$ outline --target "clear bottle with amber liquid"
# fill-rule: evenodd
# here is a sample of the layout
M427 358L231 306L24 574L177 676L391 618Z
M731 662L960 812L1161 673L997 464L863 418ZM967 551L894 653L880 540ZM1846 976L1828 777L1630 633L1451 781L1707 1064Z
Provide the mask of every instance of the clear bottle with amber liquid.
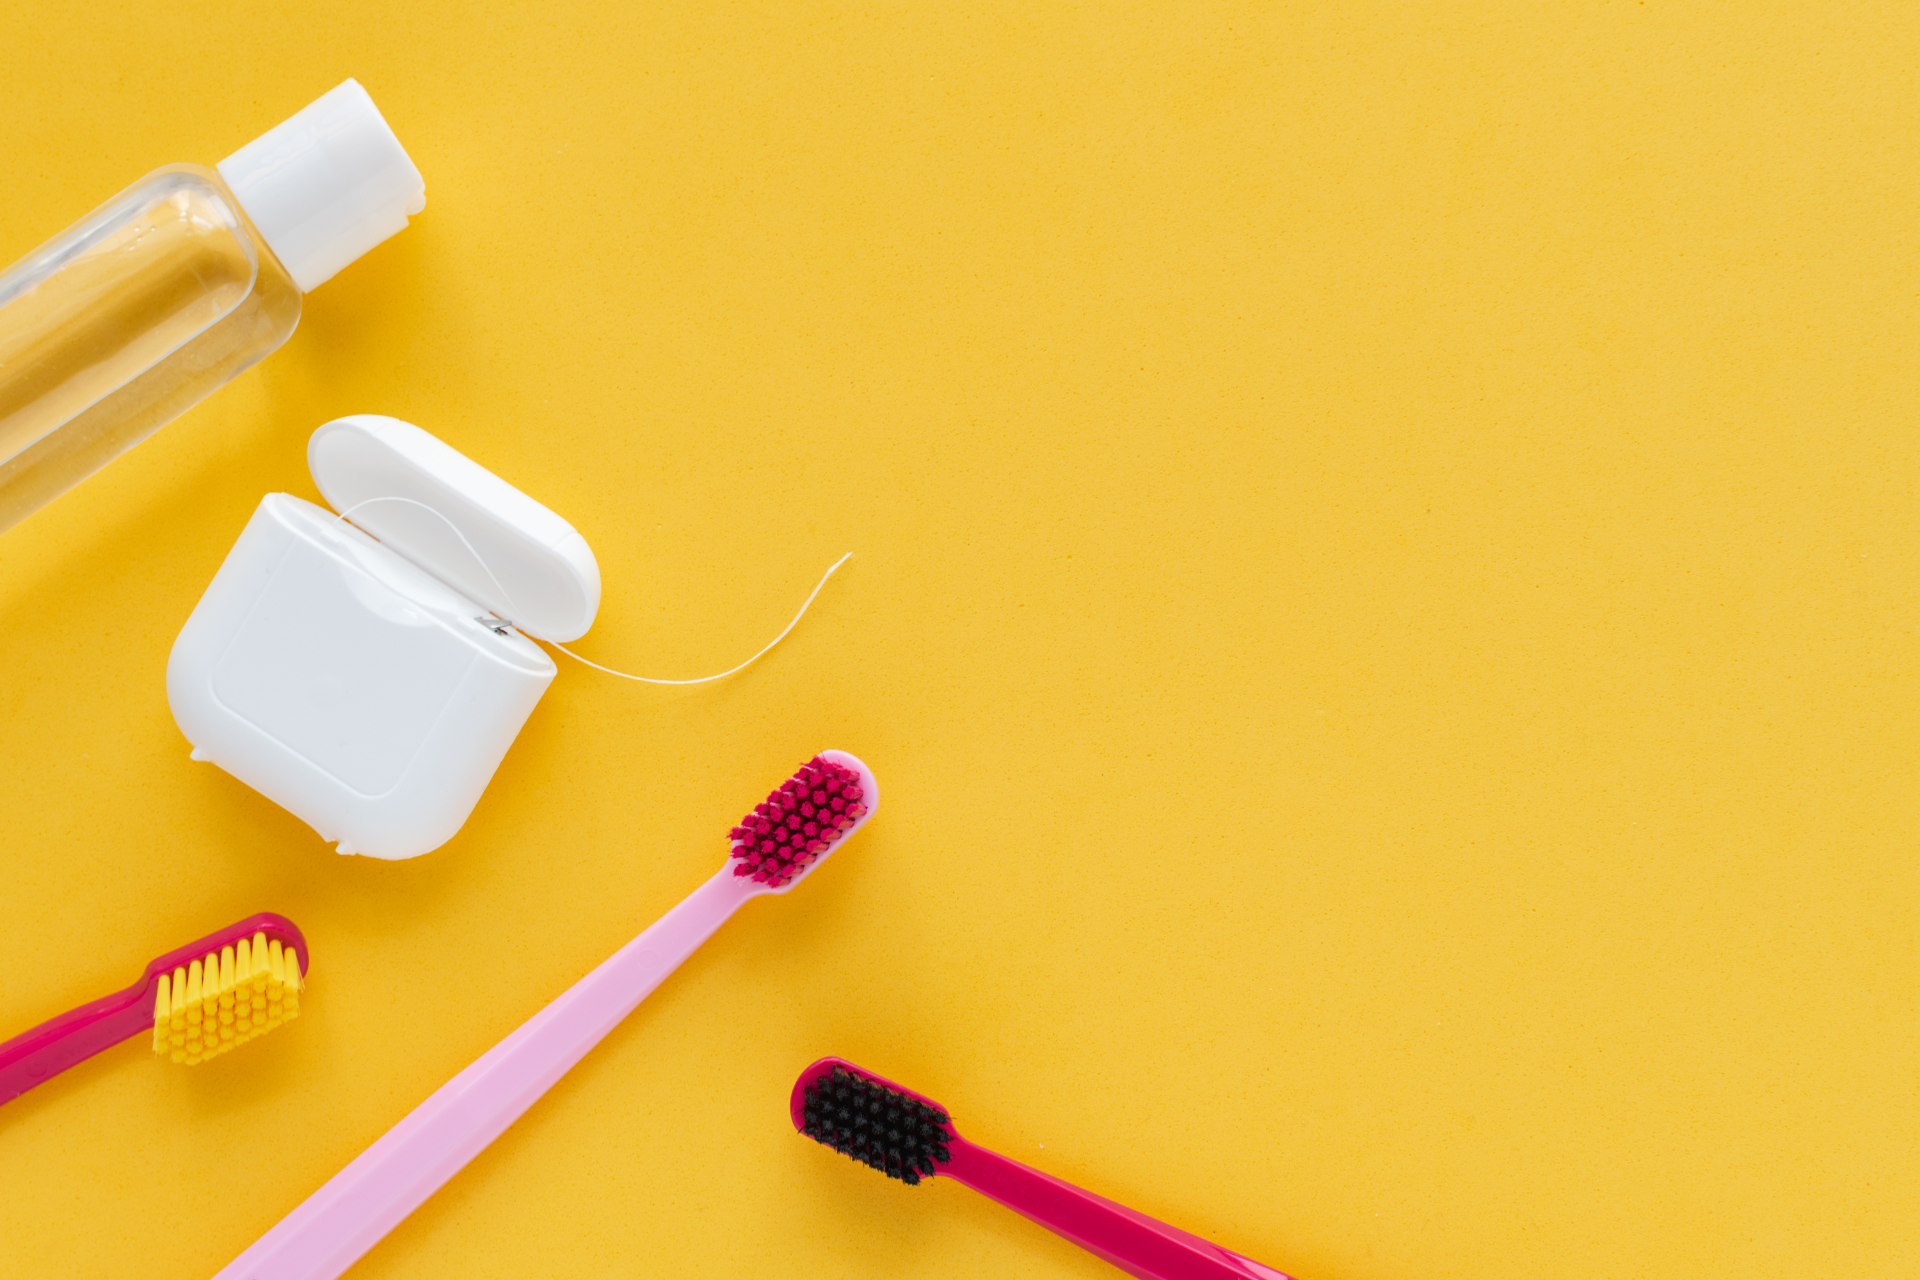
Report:
M303 295L395 232L424 207L424 181L363 88L350 79L213 168L178 163L152 173L0 275L0 532L9 528L87 478L285 342L297 326Z

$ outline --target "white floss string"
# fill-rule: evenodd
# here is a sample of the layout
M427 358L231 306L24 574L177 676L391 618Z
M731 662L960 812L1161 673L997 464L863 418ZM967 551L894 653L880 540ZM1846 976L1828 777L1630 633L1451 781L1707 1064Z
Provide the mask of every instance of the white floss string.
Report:
M762 649L739 665L724 672L701 678L682 680L659 679L637 676L615 670L584 658L555 641L547 640L548 644L587 666L612 675L644 683L663 685L694 685L722 679L744 669L780 643L801 619L827 581L854 553L849 552L828 568L788 625Z
M556 649L584 665L614 676L642 683L677 686L695 685L723 679L750 666L782 641L799 622L828 580L854 554L849 552L828 568L786 627L759 651L737 666L715 675L685 680L662 679L639 676L619 671L584 658L557 642L525 631L508 620L499 619L499 627L519 632ZM382 496L362 500L335 517L345 523L353 512L374 503L397 502L417 507L430 513L451 530L510 606L515 606L512 597L484 559L454 522L429 504L398 496Z

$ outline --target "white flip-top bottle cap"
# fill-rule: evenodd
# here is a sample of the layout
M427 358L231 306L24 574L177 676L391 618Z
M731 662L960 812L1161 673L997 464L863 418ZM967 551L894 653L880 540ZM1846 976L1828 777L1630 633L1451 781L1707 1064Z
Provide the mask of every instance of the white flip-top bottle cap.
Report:
M342 268L407 225L408 216L424 209L424 180L364 89L350 78L278 126L224 159L217 168L253 223L304 294L327 280Z

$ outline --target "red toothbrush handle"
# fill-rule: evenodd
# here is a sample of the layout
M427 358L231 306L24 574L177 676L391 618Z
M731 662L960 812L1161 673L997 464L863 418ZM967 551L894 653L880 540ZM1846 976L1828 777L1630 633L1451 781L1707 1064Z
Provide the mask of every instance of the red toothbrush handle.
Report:
M938 1175L951 1177L1093 1253L1140 1280L1291 1280L1283 1273L957 1137L949 1140L950 1160L938 1167Z
M294 950L303 974L310 966L310 955L302 933L287 918L271 913L259 913L151 961L140 980L129 988L66 1012L0 1045L0 1105L5 1103L59 1073L116 1044L152 1029L159 976L262 931Z
M6 1103L49 1078L122 1041L152 1029L155 976L148 974L132 987L69 1011L0 1045L0 1104Z

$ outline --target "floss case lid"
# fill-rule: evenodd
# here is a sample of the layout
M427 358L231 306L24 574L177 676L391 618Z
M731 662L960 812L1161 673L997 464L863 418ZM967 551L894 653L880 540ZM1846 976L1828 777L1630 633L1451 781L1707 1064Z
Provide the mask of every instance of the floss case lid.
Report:
M580 638L593 623L602 587L596 562L584 538L563 518L425 431L404 421L380 415L353 415L323 424L309 440L308 461L311 475L330 506L415 565L534 636L564 642ZM473 551L462 544L449 522L466 538ZM368 501L389 496L409 502Z

